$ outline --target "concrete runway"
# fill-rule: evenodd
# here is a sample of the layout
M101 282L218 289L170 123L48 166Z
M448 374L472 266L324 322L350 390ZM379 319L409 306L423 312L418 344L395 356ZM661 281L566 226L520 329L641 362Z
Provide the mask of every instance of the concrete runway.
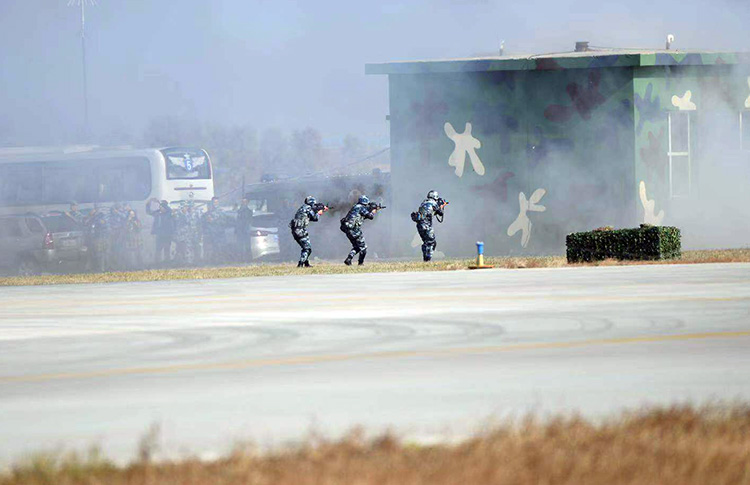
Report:
M389 427L406 436L427 440L459 437L483 426L489 417L576 410L595 417L642 405L717 399L750 399L750 264L648 266L277 277L223 280L0 288L0 464L28 453L60 446L81 449L99 443L109 456L127 460L151 423L161 425L161 446L166 454L192 452L205 456L228 451L236 441L250 439L263 446L301 438L313 430L337 435L358 424L374 432Z

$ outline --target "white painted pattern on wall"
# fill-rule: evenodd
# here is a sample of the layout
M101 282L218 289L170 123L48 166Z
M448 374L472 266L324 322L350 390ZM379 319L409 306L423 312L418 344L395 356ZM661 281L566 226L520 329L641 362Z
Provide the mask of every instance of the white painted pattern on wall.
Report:
M412 240L411 245L412 248L417 248L421 246L422 242L421 238L420 238L419 234L415 234Z
M412 240L411 245L412 248L421 248L422 242L421 238L420 238L419 234L415 234ZM435 250L432 255L434 260L435 259L444 259L445 257L445 253L441 252L442 251Z
M476 152L477 149L481 148L481 142L472 135L472 127L471 123L467 122L463 133L457 133L451 123L447 122L444 125L444 130L446 134L454 143L455 147L449 158L448 162L449 166L455 167L455 174L459 177L463 176L467 153L475 173L481 176L485 175L485 168Z
M544 212L547 207L537 204L546 193L545 189L539 187L531 196L528 200L523 192L519 192L519 214L515 221L508 227L507 234L511 237L519 231L522 231L521 240L521 246L526 248L530 240L531 234L532 223L528 216L528 212Z
M655 214L655 200L649 200L647 196L645 181L640 181L639 188L639 194L641 203L644 209L644 216L643 223L656 226L661 224L665 216L664 210L660 210L658 214Z
M696 110L696 104L691 101L692 93L690 90L687 90L682 97L676 95L672 96L671 100L673 105L681 111L689 111Z

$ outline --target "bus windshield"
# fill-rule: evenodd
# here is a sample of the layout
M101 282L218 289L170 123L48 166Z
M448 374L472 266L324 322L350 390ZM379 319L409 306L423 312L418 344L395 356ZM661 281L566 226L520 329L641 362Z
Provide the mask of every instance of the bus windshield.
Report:
M203 150L187 148L172 148L163 150L162 151L165 159L167 178L171 180L178 179L211 179L211 171L208 156Z

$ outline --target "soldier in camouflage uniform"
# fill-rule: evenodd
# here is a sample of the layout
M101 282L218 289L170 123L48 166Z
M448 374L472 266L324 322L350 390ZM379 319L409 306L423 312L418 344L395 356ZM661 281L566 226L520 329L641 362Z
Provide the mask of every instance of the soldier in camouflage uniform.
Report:
M203 236L205 255L206 259L212 263L220 263L224 258L226 243L225 231L227 222L225 214L220 210L218 197L213 197L207 211L203 214Z
M174 219L175 228L173 237L175 242L175 260L178 265L188 265L193 263L192 250L191 225L190 216L187 203L183 201L180 205L179 210L175 212Z
M125 265L125 247L126 229L127 213L124 206L119 203L114 203L109 210L109 239L110 264L113 268L122 269Z
M236 216L234 232L237 245L238 258L242 262L247 262L251 259L250 228L252 219L253 211L249 206L249 200L247 196L243 196Z
M187 203L188 209L188 214L190 238L190 243L192 260L192 264L199 263L202 257L201 246L201 239L202 235L201 226L201 211L197 208L192 200Z
M289 224L294 240L298 243L301 248L300 258L298 263L298 267L310 267L309 258L312 248L307 228L310 222L317 222L322 214L328 207L316 210L317 201L314 197L308 196L305 200L303 205L297 210L294 217Z
M171 248L174 229L173 212L166 200L160 201L154 198L148 201L146 205L146 213L155 218L154 219L151 230L151 234L155 236L155 262L157 265L162 263L171 261ZM158 202L159 208L154 210L150 207L152 202Z
M63 213L75 222L80 226L83 227L85 223L86 219L85 215L80 211L77 202L74 201L70 203L70 211Z
M91 252L90 256L91 270L99 272L103 272L110 269L109 259L110 247L109 248L110 232L109 219L108 215L103 209L95 207L87 219L88 231L88 245Z
M79 229L84 232L85 235L88 239L87 217L79 209L77 202L71 201L69 205L69 211L63 213L64 215L74 222ZM91 253L90 251L85 254L85 261L83 261L83 265L86 269L91 266L90 256L91 258Z
M352 248L344 263L350 266L355 255L359 254L358 261L359 266L363 264L366 256L367 247L361 227L365 219L373 220L377 209L371 209L367 206L370 202L367 196L363 195L359 197L358 201L341 220L340 230L345 233L352 245Z
M442 218L444 214L444 205L441 204L437 191L432 190L427 193L427 198L421 203L419 208L416 212L412 214L412 218L416 223L417 230L423 242L422 246L423 260L426 262L431 260L433 252L436 247L436 239L433 227L433 216Z
M125 237L125 246L126 254L125 263L127 268L131 270L143 268L143 263L142 254L143 244L141 234L141 223L137 216L137 212L129 208L125 225L126 236Z

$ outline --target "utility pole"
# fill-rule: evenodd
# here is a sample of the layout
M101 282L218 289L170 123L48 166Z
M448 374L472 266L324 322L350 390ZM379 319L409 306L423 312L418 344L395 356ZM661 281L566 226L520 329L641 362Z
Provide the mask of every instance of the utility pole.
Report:
M81 38L82 60L82 77L83 99L83 133L86 138L89 134L88 100L87 83L86 41L85 43L85 8L88 2L91 6L96 5L96 0L68 0L68 6L80 6L81 20Z

